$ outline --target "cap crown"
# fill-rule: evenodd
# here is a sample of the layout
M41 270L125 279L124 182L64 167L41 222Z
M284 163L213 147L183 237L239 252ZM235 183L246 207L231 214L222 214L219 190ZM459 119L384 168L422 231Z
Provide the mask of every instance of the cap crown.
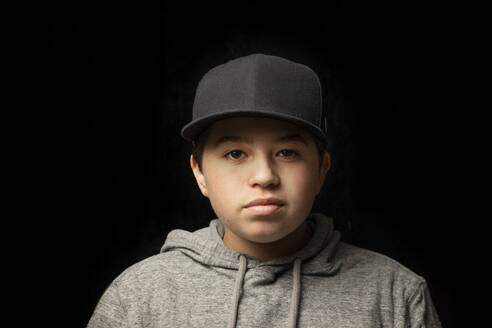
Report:
M260 54L255 54L235 59L214 68L207 72L198 85L193 106L193 120L183 128L182 134L185 139L192 140L210 124L219 119L235 116L263 116L288 120L309 129L319 137L324 139L325 135L320 128L322 112L321 95L321 86L317 74L307 66L279 57Z

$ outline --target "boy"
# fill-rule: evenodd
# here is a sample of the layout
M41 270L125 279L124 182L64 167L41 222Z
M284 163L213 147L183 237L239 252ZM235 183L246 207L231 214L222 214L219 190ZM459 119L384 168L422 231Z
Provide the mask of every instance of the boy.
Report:
M202 194L209 199L217 216L208 227L192 232L177 229L170 232L159 254L133 265L116 278L103 295L87 327L391 327L441 327L424 279L388 257L341 242L339 232L334 230L332 219L320 213L310 213L315 198L321 189L330 164L330 154L324 150L325 133L322 128L321 86L317 75L308 67L279 57L256 54L232 60L212 69L203 77L198 86L193 107L193 120L182 129L182 136L194 144L190 164Z

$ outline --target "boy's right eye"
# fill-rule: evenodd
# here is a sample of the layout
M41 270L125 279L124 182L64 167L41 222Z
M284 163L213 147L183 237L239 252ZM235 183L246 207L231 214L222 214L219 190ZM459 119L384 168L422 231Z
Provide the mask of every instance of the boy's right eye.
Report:
M234 150L229 152L223 156L229 159L236 160L240 159L240 156L243 152L239 150Z

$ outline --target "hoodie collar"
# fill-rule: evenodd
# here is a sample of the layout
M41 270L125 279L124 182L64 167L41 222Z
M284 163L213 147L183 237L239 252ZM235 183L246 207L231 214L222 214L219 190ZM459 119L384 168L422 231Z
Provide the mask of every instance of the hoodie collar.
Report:
M283 270L281 268L299 259L303 262L302 274L328 275L334 273L335 267L331 260L340 239L340 233L334 229L333 220L321 213L311 213L306 220L314 233L305 247L293 254L273 259L269 261L264 261L253 256L237 252L225 246L222 240L224 233L224 227L220 219L212 219L208 227L192 232L179 229L171 230L160 252L179 251L196 261L207 265L238 270L240 265L240 257L244 256L247 260L246 270L260 266L267 268Z

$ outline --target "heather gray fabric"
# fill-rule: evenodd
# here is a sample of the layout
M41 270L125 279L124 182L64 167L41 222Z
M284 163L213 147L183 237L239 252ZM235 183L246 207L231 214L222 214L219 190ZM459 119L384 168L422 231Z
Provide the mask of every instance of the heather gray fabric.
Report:
M362 327L366 328L375 327L441 327L440 323L424 279L390 258L340 241L340 233L333 229L332 220L322 214L314 213L307 218L314 235L306 247L292 255L265 262L252 256L236 252L224 246L222 239L224 228L219 219L211 220L209 227L192 232L177 229L169 233L160 254L148 258L128 268L115 279L103 295L88 324L88 328L103 327L208 327Z

